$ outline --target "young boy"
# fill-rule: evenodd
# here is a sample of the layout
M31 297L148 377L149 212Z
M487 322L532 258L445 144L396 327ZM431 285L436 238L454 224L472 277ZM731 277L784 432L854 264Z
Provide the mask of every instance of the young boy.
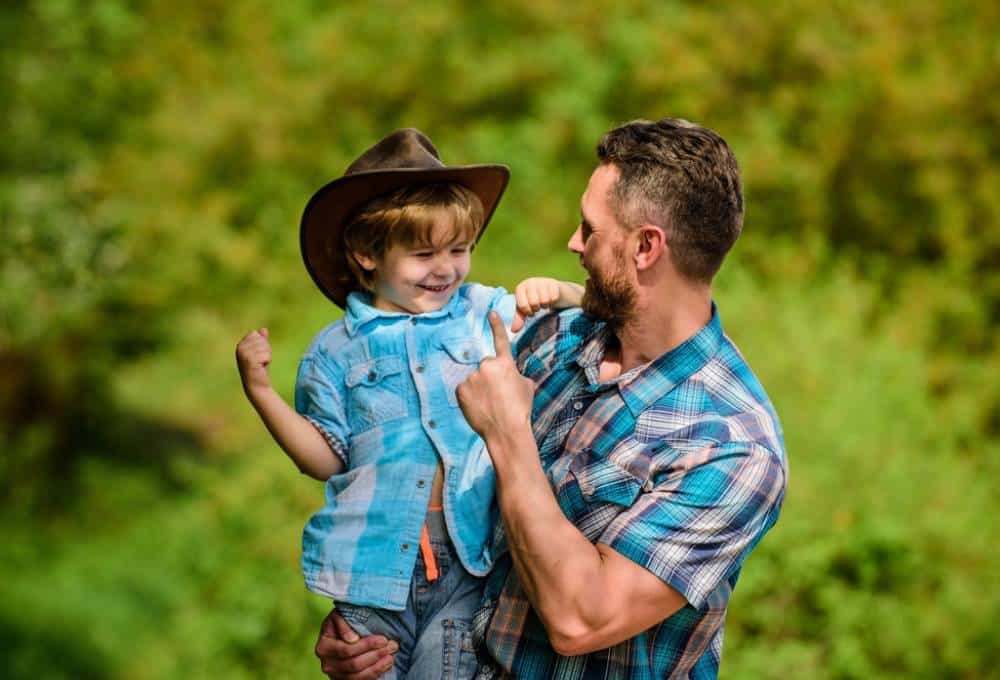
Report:
M582 286L538 277L520 283L513 297L500 289L465 283L471 252L503 193L509 174L503 165L444 167L431 141L414 129L396 131L364 153L343 175L315 193L303 215L301 239L305 264L322 291L345 310L344 318L320 331L300 363L293 411L270 386L267 369L271 357L266 328L251 332L236 347L244 391L277 442L304 473L326 482L326 505L308 521L303 538L303 571L310 590L336 599L337 608L360 634L379 633L400 643L391 677L425 678L472 677L477 662L469 637L471 618L481 599L481 579L492 567L489 540L496 517L493 470L484 445L463 418L454 390L493 349L487 314L495 309L515 331L537 310L579 305Z

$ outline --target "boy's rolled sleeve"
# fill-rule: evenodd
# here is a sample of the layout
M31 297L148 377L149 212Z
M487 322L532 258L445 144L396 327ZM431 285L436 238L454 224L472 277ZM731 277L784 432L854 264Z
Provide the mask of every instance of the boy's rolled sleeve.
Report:
M703 610L720 584L738 569L747 555L777 519L784 488L784 469L778 457L762 447L752 444L735 445L730 443L708 454L705 462L675 475L668 475L649 492L640 494L633 505L614 520L599 540L653 573L684 596L693 607Z
M303 358L299 366L295 389L295 408L297 412L311 422L323 436L335 454L348 466L350 435L345 409L345 397L343 389L343 380L335 366L317 353L312 353Z

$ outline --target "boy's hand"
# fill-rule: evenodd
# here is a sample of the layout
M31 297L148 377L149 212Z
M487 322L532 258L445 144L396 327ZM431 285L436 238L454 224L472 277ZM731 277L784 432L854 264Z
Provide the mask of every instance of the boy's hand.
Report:
M245 392L250 396L254 393L271 388L267 367L271 361L271 349L268 339L268 328L260 328L249 333L239 342L236 348L236 357L241 378Z
M537 313L540 309L552 307L560 300L561 292L561 285L559 280L546 277L532 277L526 279L517 285L515 291L516 313L511 328L511 332L518 332L524 325L525 319Z

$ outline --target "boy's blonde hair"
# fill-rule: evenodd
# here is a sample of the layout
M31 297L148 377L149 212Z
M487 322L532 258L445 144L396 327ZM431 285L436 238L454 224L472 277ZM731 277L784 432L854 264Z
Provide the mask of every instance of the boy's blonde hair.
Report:
M454 243L475 241L483 225L484 213L481 201L477 195L462 185L453 183L438 183L402 188L368 202L348 222L343 236L348 266L362 288L371 291L375 286L376 272L366 271L357 260L354 254L360 254L379 261L395 245L411 248L437 248ZM447 230L434 239L435 225L447 225Z

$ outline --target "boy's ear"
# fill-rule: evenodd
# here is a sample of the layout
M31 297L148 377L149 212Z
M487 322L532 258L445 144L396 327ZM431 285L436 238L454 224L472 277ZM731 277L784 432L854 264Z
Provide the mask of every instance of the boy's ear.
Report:
M376 267L375 259L365 254L356 252L352 252L351 254L362 269L370 272L375 271Z

